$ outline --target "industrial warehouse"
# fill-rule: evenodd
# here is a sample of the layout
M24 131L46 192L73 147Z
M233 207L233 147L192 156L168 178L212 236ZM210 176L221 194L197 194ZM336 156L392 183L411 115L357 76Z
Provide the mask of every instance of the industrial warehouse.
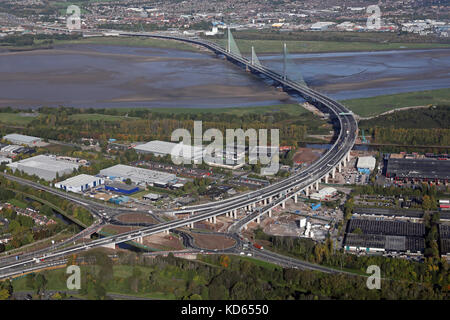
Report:
M419 254L422 253L425 247L425 242L423 238L400 236L375 235L373 234L347 234L345 241L345 249L348 251L362 251L368 253L383 252L403 252Z
M347 232L352 233L357 229L361 230L365 234L397 235L406 236L414 236L421 237L425 235L425 228L424 224L420 223L413 223L401 221L374 220L364 219L351 219L348 224L347 228Z
M416 223L397 221L358 219L354 218L348 221L344 245L346 250L351 251L371 253L398 252L404 252L412 254L422 254L425 248L425 226L421 223Z
M423 218L424 213L422 210L400 209L375 208L360 207L355 207L352 214L356 217L360 216L365 217L375 216L379 218L396 218L396 219L400 218L409 219L413 221L416 221Z
M102 170L100 170L100 175L108 178L111 180L119 180L124 181L130 179L134 184L141 185L153 185L162 187L166 187L177 182L177 178L175 174L172 174L158 171L119 164Z
M4 136L3 139L8 141L14 144L32 146L38 145L37 144L42 141L41 138L30 136L20 134L12 133L14 134L9 134Z
M180 160L184 162L193 163L201 163L203 155L203 148L195 146L185 145L181 143L176 143L156 140L147 143L138 145L133 148L139 153L152 154L158 156L163 156L172 155Z
M57 183L55 183L55 187L67 191L75 192L80 193L103 184L104 180L98 177L93 176L85 174L81 174L76 176Z
M370 156L365 156L367 157L359 157L357 162L357 166L358 172L365 174L370 174L375 168L376 163L376 159L374 157Z
M310 195L310 199L322 201L323 200L329 200L334 196L337 194L337 190L335 188L331 187L325 187L319 191Z
M74 170L79 168L80 164L62 160L58 160L55 156L41 155L36 156L22 160L8 164L7 166L11 168L13 172L17 170L21 171L29 175L35 175L44 180L51 181L66 174L71 174Z
M406 158L402 159L390 158L387 160L386 177L391 178L396 180L401 179L412 181L420 180L429 181L427 180L446 182L450 179L450 161L446 160L424 159L408 159Z

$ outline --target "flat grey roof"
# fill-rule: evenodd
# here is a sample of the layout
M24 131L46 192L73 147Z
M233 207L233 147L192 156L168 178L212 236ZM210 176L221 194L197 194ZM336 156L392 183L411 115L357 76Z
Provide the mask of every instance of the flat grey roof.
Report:
M387 167L386 172L389 177L431 179L450 179L450 160L421 159L397 159L388 159Z
M20 134L12 133L14 134L9 134L4 136L3 139L10 140L10 139L15 140L24 141L22 142L29 143L37 140L41 140L41 139L37 137L24 135Z
M176 175L174 174L152 170L125 165L119 164L102 170L100 170L100 174L105 176L112 177L119 177L125 179L129 178L135 183L149 183L159 182L166 183L176 180Z
M76 169L81 165L62 160L57 160L53 157L45 155L37 155L39 156L32 157L22 160L8 164L9 167L14 168L18 168L19 166L26 167L42 168L43 169L56 172L69 169Z
M396 236L377 235L371 234L356 234L348 233L345 237L345 246L360 247L376 248L380 249L384 249L388 251L405 251L409 250L411 252L423 252L425 246L425 242L423 238L416 237Z
M377 208L373 208L355 207L353 211L358 214L376 215L393 216L401 216L417 218L422 218L424 213L420 210L400 209L391 209Z
M378 220L360 219L350 219L347 228L347 232L352 233L356 229L360 229L363 233L368 234L390 235L395 236L416 236L421 237L425 235L425 228L424 224L420 223L407 222L403 221Z
M174 151L174 155L181 155L181 151L183 156L184 157L194 157L199 156L203 153L203 148L201 147L194 146L176 143L172 142L168 142L156 140L147 143L135 146L134 149L138 151L150 152L155 153L167 155L173 153ZM179 151L174 148L178 146L182 149Z

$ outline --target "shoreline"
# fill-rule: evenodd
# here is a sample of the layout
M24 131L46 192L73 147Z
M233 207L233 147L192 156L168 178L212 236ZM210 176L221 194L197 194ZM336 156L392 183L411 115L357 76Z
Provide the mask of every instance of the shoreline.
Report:
M70 97L60 92L50 101L30 95L21 95L21 99L7 95L8 91L5 91L5 97L0 97L0 104L3 109L9 106L15 109L27 110L45 106L56 107L60 105L84 109L144 109L167 110L181 109L192 110L244 108L290 103L294 102L286 94L260 82L243 86L226 84L221 80L212 83L190 82L180 85L180 76L176 75L174 68L181 64L190 70L202 66L204 74L210 68L226 70L231 78L235 74L231 66L229 71L213 58L205 64L206 51L197 55L177 53L177 48L160 48L153 46L137 46L133 43L126 43L78 42L72 43L56 44L52 50L37 48L33 51L1 52L0 57L14 56L20 59L35 56L42 60L48 55L57 57L67 55L86 57L113 59L116 64L161 62L163 66L168 63L174 63L168 73L156 64L162 71L133 74L126 82L120 78L121 74L129 74L127 70L112 68L102 65L96 67L89 61L80 66L75 73L68 73L66 69L47 68L36 72L17 70L13 72L7 68L2 73L3 82L7 79L14 82L27 81L31 83L38 83L43 81L50 86L86 86L86 83L102 84L99 88L113 88L111 95L103 96L98 91L93 91L92 101L71 101ZM423 80L424 74L417 74L397 76L394 75L372 79L363 75L364 70L354 79L342 79L338 76L332 76L325 79L318 78L312 83L312 87L330 94L355 90L370 91L389 84L409 80ZM383 53L402 56L401 52L412 52L412 56L422 60L427 57L443 59L447 62L450 48L410 49L390 50L331 52L336 54ZM443 89L433 88L427 92L430 102L423 99L404 105L404 99L390 105L378 106L374 110L385 113L391 108L398 108L430 104L435 97L432 91ZM384 94L383 90L379 90L378 95L356 98L338 99L344 101L354 100L358 104L364 104L365 100L386 96L393 96L424 91L411 87L412 91L401 91L391 94ZM175 87L159 87L160 82L175 79ZM434 69L424 75L433 81L436 73L440 74L446 70L433 71ZM371 114L368 110L361 113L360 117L378 116L378 112ZM141 48L153 49L149 54L139 52ZM349 106L357 114L361 106ZM301 53L307 57L314 53ZM110 51L109 46L118 48ZM159 49L167 51L169 53L159 52ZM386 69L391 66L382 64ZM444 94L436 94L438 98ZM330 59L325 57L318 59ZM202 78L200 73L197 77Z
M177 50L191 52L210 52L197 46L188 44L186 45L181 45L176 41L156 39L139 39L131 37L109 37L91 37L74 40L57 40L49 47L34 48L26 47L23 49L19 47L14 47L10 49L4 46L5 52L12 52L33 51L58 49L58 47L68 45L94 45L117 46L146 48L165 49ZM368 49L355 47L351 50L314 50L310 51L291 49L289 54L317 54L324 53L328 54L333 53L357 53L366 52L370 53L375 52L404 51L425 50L425 51L434 50L450 50L450 44L440 43L395 43L379 43L355 41L356 42L346 42L310 40L303 41L299 40L277 40L273 39L263 40L236 39L238 43L239 40L244 41L274 42L299 43L307 44L316 43L328 43L333 44L337 43L350 45L354 44L375 45L397 45L402 47L396 48L378 48ZM280 51L270 51L262 50L258 55L262 56L280 54ZM157 45L158 41L160 43L170 43L175 45ZM248 54L251 52L242 48L241 53ZM221 42L216 39L206 39L217 43Z

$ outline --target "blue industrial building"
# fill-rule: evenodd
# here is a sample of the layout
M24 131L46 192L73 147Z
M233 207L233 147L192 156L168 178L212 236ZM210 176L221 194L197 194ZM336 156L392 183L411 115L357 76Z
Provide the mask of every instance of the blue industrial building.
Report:
M105 185L105 189L109 191L111 191L124 194L131 194L139 191L139 187L135 185L129 185L122 183L113 183Z

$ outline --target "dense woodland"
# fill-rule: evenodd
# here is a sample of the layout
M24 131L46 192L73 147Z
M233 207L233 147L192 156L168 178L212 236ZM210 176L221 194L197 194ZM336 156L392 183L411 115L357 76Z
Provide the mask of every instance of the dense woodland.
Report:
M86 225L89 225L93 223L94 219L88 210L72 202L50 193L41 191L34 188L16 183L3 177L0 177L0 195L4 195L2 199L4 201L11 199L16 199L26 201L31 197L35 197L37 199L32 201L33 207L42 211L42 213L51 217L53 214L52 207L60 209L67 215L77 220Z
M239 117L235 115L224 113L174 113L154 112L140 109L126 111L114 109L94 109L54 108L42 108L39 116L30 123L24 130L25 134L62 141L76 141L88 137L104 141L112 138L122 141L140 141L161 140L170 141L171 135L175 129L184 128L190 130L193 134L193 120L202 121L203 129L216 128L223 132L227 129L241 128L245 130L252 128L256 130L261 129L280 129L280 144L296 146L306 135L307 129L306 124L300 124L287 112L273 112L269 111L263 114L249 112ZM98 120L78 119L69 116L79 114L93 114L105 114L105 119ZM112 118L106 116L123 116L120 118ZM1 111L6 112L11 109L6 108Z
M426 281L422 283L410 281L382 280L381 290L369 290L366 286L366 277L322 273L292 269L285 269L268 264L255 262L234 256L222 255L202 256L199 262L176 258L171 255L165 257L145 258L134 253L120 252L118 258L113 262L104 252L93 250L84 255L84 259L89 257L88 261L95 261L95 265L82 265L82 280L80 294L89 299L108 299L108 292L118 292L131 295L138 295L147 293L160 293L164 298L197 300L211 299L215 300L238 299L244 300L259 299L289 300L350 299L445 299L447 293ZM67 276L64 272L48 271L37 274L26 275L26 284L28 289L40 293L51 288L49 283L65 283ZM0 286L0 297L9 297L14 289L14 282L4 281ZM71 258L67 264L72 264L75 259Z
M391 279L397 282L407 282L425 285L426 284L434 288L435 295L448 295L448 288L450 280L449 266L445 259L440 259L439 255L427 257L424 263L415 262L403 259L396 259L380 256L358 256L351 254L347 254L341 251L333 249L332 241L327 240L324 244L314 242L309 239L271 236L263 233L261 229L256 232L256 238L262 240L269 241L271 246L275 251L295 257L300 259L340 269L352 270L357 272L364 273L369 265L378 265L381 269L383 278ZM427 241L435 243L435 239L431 237L438 234L433 234ZM433 225L433 232L435 232L435 225Z
M409 110L401 111L367 120L360 121L359 126L371 135L373 143L388 144L435 146L450 146L450 106L442 106L435 108L417 109L412 112Z
M35 46L33 45L43 46L47 45L49 46L53 44L54 40L75 40L83 38L81 34L72 34L68 35L64 34L39 34L35 35L31 34L27 34L23 35L8 35L4 37L0 38L0 46L13 46L17 47L26 46Z

